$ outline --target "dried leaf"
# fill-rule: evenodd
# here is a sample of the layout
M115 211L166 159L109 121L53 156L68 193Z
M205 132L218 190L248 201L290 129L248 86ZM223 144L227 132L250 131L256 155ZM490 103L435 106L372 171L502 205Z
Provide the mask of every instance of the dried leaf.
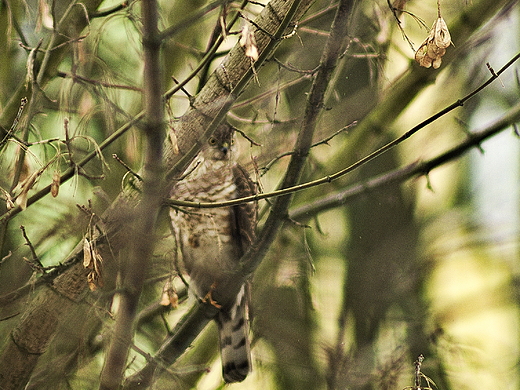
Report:
M5 198L6 202L6 206L8 210L9 210L15 207L15 205L11 196L7 191L0 187L0 190Z
M61 174L59 170L56 170L53 174L53 176L51 186L51 195L56 198L59 192L60 182L61 178Z
M103 287L104 284L102 278L102 258L95 248L94 253L92 258L91 267L90 265L91 270L87 276L87 280L91 291L95 291L98 287Z
M173 287L171 283L171 281L168 281L163 288L163 290L161 296L160 305L165 306L170 306L173 308L177 308L178 306L178 296Z
M6 199L6 206L8 210L10 210L15 207L15 205L11 198L12 197L10 197Z
M434 69L438 69L440 66L442 61L442 57L441 56L437 56L439 57L436 57L434 61L433 60L432 65Z
M16 205L20 206L22 210L25 210L27 206L28 195L28 191L35 185L37 178L41 175L42 171L36 171L23 181L16 186L15 190L21 189L20 194L17 196L15 201Z
M89 287L90 290L92 291L96 291L98 286L97 274L93 272L90 272L87 276L87 280Z
M259 55L255 37L254 33L251 29L248 23L243 26L240 41L240 45L245 48L245 55L255 61L258 60Z
M415 57L416 62L418 62L420 66L427 68L431 66L432 61L430 57L427 54L428 49L426 44L424 43L423 43L416 52Z
M439 17L434 24L432 28L434 32L434 42L437 47L445 49L450 46L451 42L451 36L449 32L448 28L443 18Z
M92 256L91 248L89 240L86 238L84 238L83 249L83 265L85 268L89 268L91 266Z
M85 236L83 246L83 266L91 271L87 274L87 280L89 287L91 291L95 291L99 287L103 287L102 272L102 264L103 260L101 255L96 247L94 242L90 242Z
M50 30L54 29L53 28L53 19L51 14L50 7L46 0L39 0L39 7L38 18L37 22L36 29L38 32L40 31L42 26Z
M168 132L172 148L173 153L175 154L179 154L178 140L174 129L172 127L171 130Z
M94 249L95 253L94 260L95 258L94 265L94 271L100 275L101 275L102 271L102 264L103 260L97 248Z

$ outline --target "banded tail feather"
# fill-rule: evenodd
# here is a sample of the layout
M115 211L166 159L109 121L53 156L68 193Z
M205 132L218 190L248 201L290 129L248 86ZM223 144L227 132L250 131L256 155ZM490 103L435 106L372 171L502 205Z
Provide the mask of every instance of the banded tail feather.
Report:
M221 357L222 363L222 371L225 382L230 383L243 381L251 370L251 358L247 312L247 298L245 292L245 286L242 287L235 303L229 310L224 309L220 311L216 319L219 331Z

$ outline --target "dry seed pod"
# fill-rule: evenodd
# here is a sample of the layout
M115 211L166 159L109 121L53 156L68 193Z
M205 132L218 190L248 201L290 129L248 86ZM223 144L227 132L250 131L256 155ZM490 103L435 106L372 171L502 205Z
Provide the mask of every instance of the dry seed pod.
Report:
M434 32L434 42L437 47L445 49L451 44L451 37L447 26L443 18L439 17L434 24L432 28Z
M91 268L92 255L90 241L86 238L84 238L83 247L83 266L86 268Z
M53 173L53 176L51 186L51 195L56 198L59 192L60 182L60 172L61 171L57 170Z
M446 49L451 43L451 37L446 24L442 17L439 17L434 23L426 39L415 53L415 59L419 64L420 66L428 68L432 66L434 69L438 69L442 62L442 56L446 53Z
M21 189L20 194L16 198L15 203L23 210L25 210L27 206L28 196L28 191L33 188L37 180L41 174L41 171L37 171L32 174L26 179L15 187L15 190L19 188Z
M177 308L178 306L178 296L174 289L172 284L171 281L168 281L163 288L162 294L161 296L160 305L165 306L170 306L173 308Z

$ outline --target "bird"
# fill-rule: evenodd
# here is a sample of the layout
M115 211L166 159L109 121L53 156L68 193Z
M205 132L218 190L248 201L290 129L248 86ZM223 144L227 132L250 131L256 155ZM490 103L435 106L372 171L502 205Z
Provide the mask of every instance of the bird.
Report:
M200 298L207 300L220 309L215 318L218 325L223 378L226 383L242 382L251 370L252 365L250 347L248 318L249 290L247 282L242 285L238 294L232 305L223 307L212 299L211 293L218 285L228 279L242 256L254 240L257 221L257 202L252 202L229 207L182 210L170 208L170 221L182 269L180 271L189 275L189 288ZM234 141L234 128L226 122L219 126L203 146L195 159L186 170L184 177L175 184L170 194L172 199L202 202L221 202L256 194L256 187L245 169L237 163L237 153Z

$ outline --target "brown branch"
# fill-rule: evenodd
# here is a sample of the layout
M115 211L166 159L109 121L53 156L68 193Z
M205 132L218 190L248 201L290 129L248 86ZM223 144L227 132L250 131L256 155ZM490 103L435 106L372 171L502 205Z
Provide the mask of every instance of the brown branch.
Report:
M58 77L66 78L70 78L74 81L78 81L83 82L86 84L90 84L96 86L100 86L108 88L120 89L133 91L138 92L142 92L141 88L133 86L120 84L114 84L98 80L90 79L77 74L60 71L57 74Z
M20 102L19 108L17 113L10 128L5 134L5 135L0 141L0 151L3 147L11 137L15 138L16 140L22 144L25 142L19 139L14 136L15 131L18 124L24 108L27 103L27 98L23 97Z
M18 353L23 356L21 368L25 372L16 371L12 365L0 365L6 369L0 369L0 381L5 385L3 373L5 373L7 368L11 371L15 371L27 378L30 376L33 367L38 358L37 354L43 353L51 339L60 315L65 308L71 308L70 303L86 290L85 273L80 264L76 264L65 273L55 280L53 285L64 289L67 285L71 290L66 299L56 298L49 289L39 292L33 303L24 315L22 320L13 333L15 345L14 349L18 349ZM220 96L216 94L207 93L206 100L202 99L198 101L199 105L193 109L201 114L197 117L203 119L204 126L193 131L185 124L179 125L179 137L185 145L195 145L196 141L205 135L201 129L217 117L204 117L207 113L204 109L204 105L209 103L211 97ZM225 62L223 66L225 70L220 73L221 79L227 82L237 75L231 75L236 70L240 77L245 77L243 82L246 83L249 76L241 69L234 69L231 62ZM38 328L39 343L43 346L38 349L31 349L23 343L35 328L35 324ZM123 132L143 118L144 114L139 114L134 120L123 127ZM14 360L16 352L11 356L10 352L13 346L9 344L4 355ZM410 90L406 93L411 97L415 96L416 90ZM184 123L189 122L191 118L187 115L183 120ZM195 320L194 324L200 324L204 321ZM11 380L17 376L9 373ZM60 305L57 310L53 310L56 304ZM117 214L117 207L111 214ZM205 92L212 91L209 86ZM171 161L178 161L175 157ZM94 152L90 158L95 157ZM247 70L251 66L249 62ZM70 284L71 280L76 284ZM113 138L107 145L116 138ZM24 383L22 380L17 383ZM274 49L274 43L271 48ZM189 341L189 337L185 340Z
M29 260L24 258L31 268L36 272L45 273L45 269L42 264L37 254L35 249L28 236L25 229L25 226L21 225L20 227L21 231L26 243L24 244L29 247L31 254L32 258Z
M89 13L89 19L105 17L113 14L128 7L128 1L123 1L122 3L109 7L105 9L99 10L92 12Z
M340 134L348 131L352 127L356 126L357 122L355 121L341 128L323 139L316 142L311 145L311 148L313 148L320 145L327 144L335 137ZM262 175L266 173L277 161L284 157L292 155L294 151L290 151L281 154L277 156L267 163L264 167L260 168Z
M323 107L326 90L341 53L343 41L347 34L349 17L357 1L344 0L339 3L331 29L330 35L326 43L307 103L304 120L285 176L281 186L282 189L294 186L299 180L311 146L312 140L318 117ZM242 258L239 271L243 279L253 272L260 263L274 239L279 228L287 216L289 207L292 200L292 194L287 194L276 199L263 228L256 241ZM238 285L233 289L238 291Z
M213 47L204 57L193 71L182 81L177 85L165 92L163 99L167 100L183 87L200 72L200 71L211 59L219 46L222 42L222 38L219 38ZM103 150L109 146L134 126L141 122L146 112L142 111L137 114L108 137L98 146L98 150ZM76 168L84 166L98 155L97 151L95 150L89 153L72 167L66 170L60 177L60 182L64 183L72 178L77 172ZM27 203L27 207L35 203L50 193L51 187L51 183L28 198ZM9 210L0 216L0 225L5 223L18 214L23 211L21 207L17 206ZM162 39L168 37L177 32L183 29L175 29L175 31L162 35ZM236 69L232 72L238 72L240 77L244 77L243 69ZM276 47L272 45L266 52L266 57ZM212 94L215 92L210 88L206 88L206 93ZM229 23L233 24L235 19ZM308 3L311 0L304 0ZM191 143L196 143L192 139ZM240 92L237 88L236 93ZM234 50L240 52L240 50Z
M209 66L214 57L217 50L224 41L224 36L222 35L216 39L207 51L203 58L197 66L190 73L184 80L180 82L165 93L165 99L167 100L174 95L177 91L181 90L190 81L198 75L202 73L202 77L204 77L204 69ZM162 35L163 38L169 37L180 30L176 29L173 31L165 31ZM227 30L235 23L238 18L238 12L231 20L228 25ZM189 20L196 20L196 14ZM212 5L211 3L208 7ZM241 6L245 6L244 4ZM184 24L183 22L180 23Z
M307 105L306 115L282 186L291 186L299 180L309 150L312 144L312 138L316 125L317 118L322 109L324 96L332 73L341 52L342 38L346 36L347 21L353 5L350 1L343 1L339 6L329 39L323 54L320 69L313 84ZM216 313L216 307L207 304L201 303L193 308L184 318L178 328L173 334L163 345L156 355L154 360L149 362L143 369L128 380L124 388L129 390L144 388L149 384L153 375L158 367L157 360L169 366L179 357L203 328ZM214 293L214 297L224 305L235 296L245 279L259 264L285 218L292 196L288 195L277 199L262 231L257 241L241 260L241 269L237 270L239 277L233 277L226 285L218 286Z
M132 344L135 320L139 301L154 245L153 233L156 229L156 221L163 199L166 195L162 171L162 160L164 136L162 86L161 82L162 76L160 54L161 43L158 28L158 6L156 0L144 0L142 4L144 67L144 84L145 124L143 130L147 142L143 178L142 199L135 209L135 222L127 244L129 248L129 256L122 261L120 268L122 279L122 288L120 294L120 303L116 316L116 321L105 363L101 376L100 390L118 390L122 384L129 351Z

